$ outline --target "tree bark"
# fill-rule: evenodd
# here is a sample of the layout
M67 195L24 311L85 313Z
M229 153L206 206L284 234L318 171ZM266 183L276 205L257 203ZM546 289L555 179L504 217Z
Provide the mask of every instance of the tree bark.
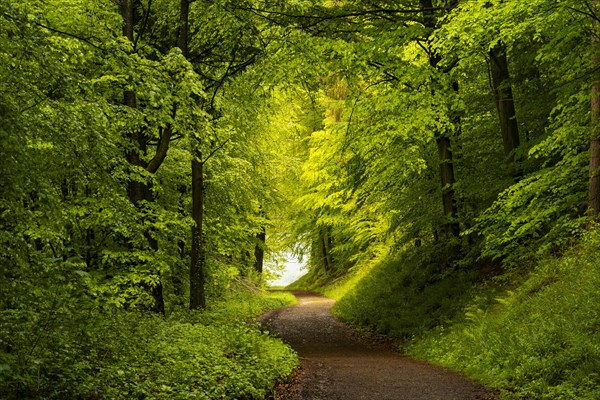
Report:
M122 30L123 36L127 37L131 43L134 43L135 12L135 4L136 0L121 0L120 6L121 12L122 17L124 22Z
M204 227L204 202L205 194L204 171L204 163L202 153L197 147L198 143L193 143L192 148L193 158L191 163L192 177L192 217L194 224L191 229L192 240L191 247L190 280L190 301L189 306L191 310L198 309L202 309L206 307L205 285L205 273L206 259ZM180 14L177 45L181 50L184 57L189 58L189 12L190 0L180 0Z
M460 236L460 228L458 223L456 220L456 203L454 187L455 181L453 158L451 150L451 142L449 138L444 136L439 135L436 140L438 150L440 165L440 180L442 191L442 197L443 211L446 218L446 232L457 238Z
M192 228L192 243L191 254L190 277L190 309L200 309L205 308L206 304L204 283L205 285L205 247L203 227L204 191L204 177L202 157L201 152L197 151L194 155L192 162L192 217L194 221L194 225Z
M177 44L185 58L189 58L189 12L190 0L180 0L180 14Z
M134 43L135 11L135 0L121 0L121 12L123 20L123 27L122 31L124 36L132 43ZM142 139L138 129L128 133L128 136L131 141L134 148L127 153L127 159L130 165L134 167L142 167L140 155ZM144 198L142 183L134 179L129 181L127 190L129 199L136 205ZM124 105L132 109L137 109L137 99L135 91L129 90L125 90L124 95Z
M135 129L127 134L133 146L126 156L128 163L134 168L143 168L152 173L156 172L164 160L168 150L172 130L168 128L163 131L154 157L148 165L144 165L140 155L146 152L146 136L142 131ZM136 10L137 0L121 0L120 7L123 20L123 35L135 46L134 32L136 23ZM127 189L128 197L134 205L139 206L142 201L153 202L154 198L152 191L151 186L136 179L131 179L128 183ZM158 282L155 286L147 284L143 285L150 293L154 300L152 311L165 315L165 305L163 295L163 289L159 270L158 273ZM134 90L125 90L123 104L132 109L137 109L137 96ZM145 235L148 241L149 246L155 253L158 249L158 242L147 231Z
M591 136L590 147L588 203L589 228L597 220L600 209L600 110L600 78L596 71L591 91ZM600 23L594 19L592 31L592 67L596 69L600 66ZM591 5L597 10L600 10L600 0L594 0Z
M321 253L322 263L325 272L329 272L333 265L333 259L331 255L332 240L329 227L323 227L319 233Z
M510 157L510 161L514 161L514 150L520 145L520 141L518 125L513 97L512 88L510 84L510 76L505 46L498 42L490 51L490 71L492 87L494 94L502 136L505 156Z
M436 141L438 152L440 167L440 180L442 192L442 200L443 212L446 219L444 231L449 235L457 239L460 234L460 227L457 218L455 192L454 190L455 178L453 158L451 150L451 141L449 137L439 132L436 132ZM436 20L432 0L420 0L420 3L423 16L423 23L425 27L433 30L436 26ZM440 56L430 49L429 58L430 66L440 72L439 62L441 61ZM454 247L451 251L450 258L454 256L457 251ZM458 91L458 85L455 83L453 90ZM460 125L460 120L457 118L456 124ZM453 5L456 5L454 1Z
M260 232L256 236L256 242L254 251L255 259L255 263L254 268L257 273L262 274L263 270L264 258L264 248L266 240L266 230L263 225Z
M330 269L329 261L328 257L327 248L325 245L324 239L323 239L322 235L320 235L320 239L321 257L322 265L325 272L328 273Z

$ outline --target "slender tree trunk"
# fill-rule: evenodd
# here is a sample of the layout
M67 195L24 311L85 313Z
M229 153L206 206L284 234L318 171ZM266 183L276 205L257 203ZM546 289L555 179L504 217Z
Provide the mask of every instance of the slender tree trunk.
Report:
M180 14L178 36L178 40L177 44L185 58L189 58L189 51L188 47L189 43L189 12L190 0L180 0Z
M206 307L205 286L205 269L206 259L204 229L204 201L205 195L204 172L204 166L201 152L196 147L198 143L193 143L193 159L191 164L192 176L192 217L194 224L191 230L192 238L190 272L190 309L202 309ZM181 50L184 57L189 58L189 12L190 0L180 0L180 13L178 39L178 46Z
M492 87L499 119L505 155L514 161L514 150L520 145L520 141L518 125L513 97L512 88L510 84L510 76L505 46L499 43L490 50L490 71Z
M331 254L332 241L330 233L330 227L325 227L320 230L319 235L319 247L321 250L321 254L322 264L325 272L329 272L333 265L333 260Z
M457 239L460 234L460 227L457 218L455 192L454 190L455 178L453 158L451 150L451 141L449 137L437 131L436 136L436 142L438 149L440 168L440 180L442 191L442 200L443 212L446 219L445 230L448 235ZM423 22L426 27L433 30L436 26L436 20L432 0L420 0L420 3L423 16ZM429 58L430 65L435 69L439 71L440 69L438 65L441 59L432 49ZM457 251L454 247L451 251L450 258L454 256ZM454 90L458 90L457 84ZM460 124L459 120L455 123Z
M444 214L447 220L446 225L446 232L458 239L460 232L460 228L458 223L456 220L456 201L454 188L455 180L453 158L450 147L451 143L450 138L439 135L436 140L438 150L440 165L440 179L442 190L442 201Z
M121 12L123 20L123 25L122 34L132 43L134 43L135 11L135 0L121 0ZM127 160L131 166L138 167L142 166L140 155L140 147L141 139L139 131L136 129L128 134L134 148L127 153ZM128 197L134 204L138 204L143 198L143 190L142 183L134 179L129 181L128 186ZM132 109L137 109L137 103L136 92L127 89L124 93L124 105Z
M127 160L130 165L135 168L143 168L152 173L156 172L164 160L166 156L170 140L171 132L170 128L164 129L155 155L149 164L145 165L141 158L141 154L146 153L146 138L143 132L138 129L133 129L128 135L134 148L127 153ZM121 13L123 20L123 34L132 44L135 43L134 35L134 31L136 23L136 10L137 0L121 0ZM151 188L148 184L133 179L128 182L127 190L130 201L137 206L143 201L153 202L154 198ZM153 311L165 315L165 307L163 295L163 288L159 271L157 271L158 277L158 283L155 285L143 285L153 297L154 301ZM124 105L133 109L137 108L137 97L135 91L129 90L124 91ZM149 246L155 253L158 249L158 242L146 231L145 235L148 241Z
M165 315L165 305L164 301L162 280L161 278L160 271L157 271L158 278L158 282L154 285L146 285L146 289L150 292L154 300L154 304L152 310L154 312ZM152 190L150 186L143 184L143 196L144 200L150 202L154 202L155 200ZM159 244L157 240L147 231L145 234L146 238L151 249L156 253L159 248Z
M321 250L321 259L324 271L327 273L329 272L330 268L327 250L322 236L321 234L319 246Z
M591 134L590 151L589 174L589 191L588 206L590 222L590 227L597 218L600 211L600 77L595 72L591 93ZM592 67L597 68L600 66L600 23L594 19L592 33ZM592 5L596 10L600 10L600 0L593 0Z
M190 277L190 309L196 309L205 308L206 304L205 293L205 247L203 227L204 191L204 183L202 155L200 152L196 152L192 164L192 217L194 221L194 225L192 228L192 243L191 254Z
M331 252L333 244L333 240L331 232L331 228L330 226L326 226L323 231L323 241L327 263L329 267L333 267L334 263L334 260Z
M262 274L263 270L264 258L264 248L266 240L266 230L263 225L260 232L256 236L256 242L254 251L255 259L254 270L260 274Z

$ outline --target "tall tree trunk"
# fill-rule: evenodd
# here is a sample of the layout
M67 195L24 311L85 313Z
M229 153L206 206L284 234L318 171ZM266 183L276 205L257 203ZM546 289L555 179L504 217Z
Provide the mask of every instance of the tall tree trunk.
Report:
M518 125L513 97L512 88L510 84L510 76L507 59L506 50L503 44L497 43L490 51L490 71L492 87L499 119L505 154L512 161L514 161L514 150L520 145L520 141Z
M260 274L262 274L263 270L264 258L264 249L266 238L266 230L264 226L261 226L261 230L256 236L256 242L254 251L255 259L254 270Z
M442 191L442 199L443 211L446 218L446 232L456 238L460 236L460 229L459 224L456 219L456 201L454 188L455 180L453 158L451 150L451 142L449 138L445 136L438 135L436 141L438 149L440 168L440 180Z
M181 51L184 57L189 58L189 12L190 0L180 0L180 14L177 44Z
M331 250L333 245L333 240L331 232L331 228L330 226L326 226L323 231L323 242L325 249L327 264L331 267L333 267L334 263L334 261Z
M121 0L121 13L123 20L122 34L132 43L134 43L135 11L136 0ZM138 167L142 166L140 155L140 145L142 141L140 135L139 131L136 129L128 134L134 148L127 153L127 160L131 166ZM143 198L143 192L142 183L134 179L129 181L128 186L128 197L134 204L138 204ZM137 100L135 91L129 90L124 91L124 105L132 109L137 109Z
M443 212L446 219L445 227L444 231L451 237L457 239L460 234L460 227L457 218L455 192L454 190L455 178L453 158L451 150L451 141L449 137L439 132L436 132L436 141L438 152L440 167L440 180L442 191L442 200ZM436 19L432 0L420 0L424 26L432 30L436 28ZM440 71L439 64L441 60L439 55L435 54L434 50L430 49L429 58L430 65L435 69ZM454 245L449 255L452 259L456 254L457 250ZM453 89L457 92L458 86L456 85ZM453 2L453 6L455 6L457 2ZM455 123L460 124L459 120Z
M327 251L327 247L325 245L322 235L318 235L320 236L320 241L319 246L321 250L321 260L323 268L326 273L328 273L330 269L329 260Z
M322 264L325 272L329 272L333 266L333 259L331 255L332 240L329 227L323 227L319 232L319 246L321 250L321 254Z
M591 135L590 150L589 173L589 190L588 206L590 222L590 227L597 218L600 211L600 77L595 72L591 93ZM600 22L593 20L592 37L592 67L596 68L600 67ZM593 0L592 5L596 11L600 10L600 0Z
M192 164L192 216L194 223L192 230L191 262L190 267L190 309L198 309L205 308L206 304L205 291L205 265L206 261L205 252L205 245L203 228L204 190L204 175L202 157L202 153L196 150Z
M147 290L149 291L152 296L154 300L154 304L152 310L154 312L165 315L165 306L163 292L163 288L160 271L157 271L158 279L157 283L153 285L146 285ZM150 232L146 232L145 235L150 247L155 253L158 251L159 247L158 241L153 237L151 236ZM150 202L156 201L150 186L144 184L143 187L144 200Z
M198 144L193 142L193 157L191 165L192 175L192 217L194 224L191 230L192 238L190 272L190 309L202 309L206 307L205 284L205 270L206 258L204 232L204 199L205 195L204 172L204 162L202 158L202 152L197 149ZM190 0L180 0L180 13L178 39L178 46L181 50L184 57L189 58L189 12Z
M130 165L135 168L144 168L149 172L154 173L160 166L166 156L171 136L171 129L166 127L163 131L154 157L148 165L144 165L140 155L146 152L146 138L143 132L138 129L135 129L128 134L134 148L127 153L127 159ZM135 43L134 35L134 31L136 23L136 0L121 0L121 13L123 20L123 34L132 44ZM128 182L127 190L130 201L137 206L144 200L150 202L155 201L151 188L148 184L133 179ZM153 311L165 315L165 305L163 295L163 289L159 270L157 271L158 277L158 283L154 285L144 285L154 299ZM124 105L133 109L137 108L137 97L135 91L129 90L124 91ZM158 249L158 242L147 231L145 235L148 241L149 246L155 253Z

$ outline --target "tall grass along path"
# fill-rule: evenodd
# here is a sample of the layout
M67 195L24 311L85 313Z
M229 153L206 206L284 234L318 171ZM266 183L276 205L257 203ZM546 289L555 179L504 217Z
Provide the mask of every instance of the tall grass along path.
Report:
M335 301L312 293L294 292L298 300L297 306L272 311L262 316L261 321L269 330L293 347L301 357L301 369L292 383L278 387L273 395L273 400L352 400L357 399L374 400L492 400L497 398L490 390L456 373L397 354L388 344L368 340L359 336L354 330L337 320L330 312Z

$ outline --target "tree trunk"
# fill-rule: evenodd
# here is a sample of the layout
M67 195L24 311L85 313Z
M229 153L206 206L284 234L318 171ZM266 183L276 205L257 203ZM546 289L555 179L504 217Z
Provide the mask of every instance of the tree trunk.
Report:
M451 148L451 141L449 137L436 131L436 142L438 149L440 168L440 178L442 193L442 200L443 212L446 219L445 228L445 232L450 236L457 239L460 234L460 229L458 221L457 223L456 203L454 187L455 181L454 166ZM431 0L420 0L424 26L433 30L436 26L436 19L432 2ZM435 69L439 71L440 56L430 49L429 58L430 65ZM452 258L457 251L454 247L449 257ZM458 91L458 85L454 84L453 90ZM457 125L461 121L455 117Z
M505 46L498 42L490 51L490 70L492 87L499 119L505 154L512 161L514 161L514 151L520 144L519 132L512 90L510 83L510 76Z
M260 232L256 236L256 242L254 251L255 259L254 270L260 274L262 274L263 270L264 258L264 249L266 238L266 231L263 225Z
M319 242L321 253L322 264L325 272L329 272L333 265L333 260L331 255L331 251L332 241L330 233L330 227L325 227L320 230L319 235Z
M199 144L193 142L193 157L191 165L192 173L192 217L194 224L191 229L192 238L191 249L190 278L190 310L206 308L205 285L205 275L206 257L204 231L204 199L205 195L204 172L204 162L202 158L202 153L196 148ZM189 12L190 0L180 0L180 13L177 45L181 50L184 57L189 58Z
M454 187L455 182L453 158L451 150L450 151L451 142L449 138L444 136L439 136L436 140L439 155L440 167L440 179L442 190L442 196L443 212L446 218L446 232L456 238L458 238L460 233L459 223L456 220L456 203Z
M162 280L161 276L160 271L157 271L158 281L155 285L147 285L147 288L154 300L152 311L160 314L165 315L165 306L163 294L163 289ZM155 253L158 251L159 247L158 241L149 234L151 233L147 231L145 235L150 247ZM150 186L147 185L143 185L143 192L145 201L151 202L155 201L155 199Z
M594 75L591 93L591 135L590 150L589 173L589 187L588 210L590 221L590 228L597 218L600 211L600 128L600 78L597 72ZM600 65L600 23L594 19L592 31L592 67L597 69ZM596 10L600 9L600 1L596 0L591 4Z
M326 253L327 262L330 267L333 267L334 263L334 261L331 250L333 245L333 240L331 232L331 227L327 225L324 229L323 234L323 241Z
M327 248L326 247L323 239L321 236L320 240L321 256L322 265L325 272L328 273L330 269L328 258Z
M180 0L180 14L178 34L178 39L177 44L181 51L184 57L189 58L189 50L188 46L189 40L189 10L190 0Z
M170 128L166 128L161 137L155 155L152 160L148 165L144 165L141 158L141 154L146 152L146 138L143 132L136 129L129 133L128 136L134 148L128 152L126 157L129 164L134 168L144 168L149 172L153 173L157 171L166 156L170 140L171 132ZM121 0L121 13L123 20L123 34L132 44L135 43L134 36L134 31L136 23L136 0ZM129 200L137 206L144 200L150 202L155 201L151 188L148 184L133 179L128 182L127 192ZM143 285L150 293L154 300L153 311L165 315L165 305L163 295L163 289L159 270L157 271L158 277L158 283L152 286L147 284ZM137 97L135 91L127 90L124 93L124 105L133 109L137 108ZM158 242L147 231L145 235L148 241L149 246L155 253L158 249Z
M201 152L197 151L194 155L192 162L192 216L194 223L192 230L191 265L190 266L190 309L196 309L205 308L206 304L204 285L205 283L205 248L203 227L204 187L203 165Z

